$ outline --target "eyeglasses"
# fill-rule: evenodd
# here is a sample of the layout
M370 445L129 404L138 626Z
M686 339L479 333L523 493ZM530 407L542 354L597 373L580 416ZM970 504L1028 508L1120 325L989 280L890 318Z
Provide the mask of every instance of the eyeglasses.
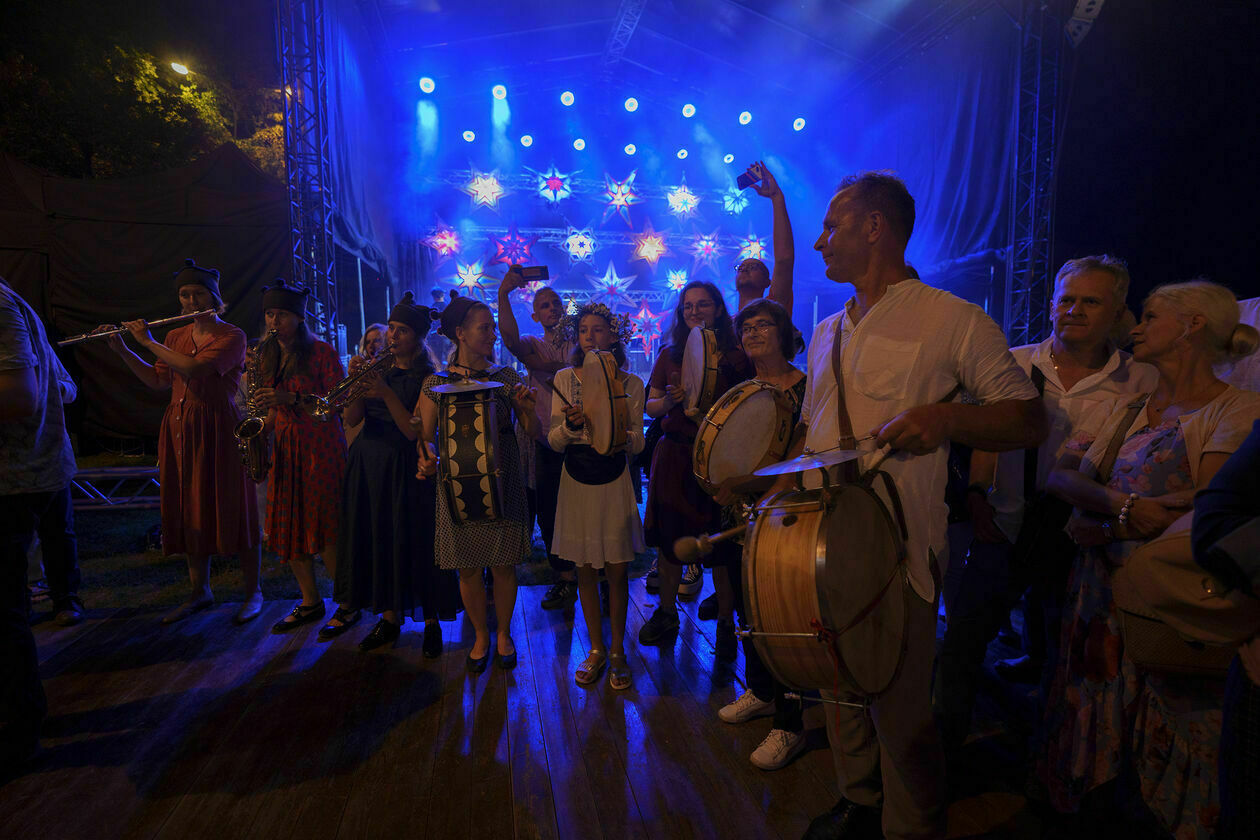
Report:
M762 322L758 323L752 324L747 323L740 326L740 334L743 336L750 335L755 333L760 334L766 334L775 324L773 323Z

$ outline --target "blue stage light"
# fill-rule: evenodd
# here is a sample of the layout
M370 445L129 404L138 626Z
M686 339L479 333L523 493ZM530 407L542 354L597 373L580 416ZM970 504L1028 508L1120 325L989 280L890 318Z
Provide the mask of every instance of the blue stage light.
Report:
M520 137L520 142L523 147L530 147L533 143L533 139L532 135L527 134Z
M632 144L628 144L624 147L624 151L626 155L633 155L636 153L637 149L635 145L631 143Z
M576 150L581 151L585 149L586 144L584 138L578 138L573 141L573 148Z
M419 86L423 93L433 93L435 89L435 83L433 79L429 77L422 77L419 81Z
M688 103L682 107L682 115L686 118L692 118L696 112L695 105Z
M495 99L502 100L506 98L507 94L507 90L505 86L501 84L499 84L492 87L492 94Z
M723 158L723 162L727 164L733 163L734 159L734 154L726 154Z
M677 153L677 157L680 159L685 159L688 155L688 151L684 148L680 148Z
M739 121L741 125L746 125L752 121L752 114L748 111L743 111L739 116Z
M570 91L565 90L560 97L561 104L567 107L568 106L573 106L575 99L574 94Z
M796 131L801 131L805 126L806 122L804 118L799 118L799 117L794 120L793 125L793 129Z
M476 136L474 132L470 130L465 130L462 135L463 139L467 142L473 142Z
M625 99L624 106L628 112L633 112L637 110L639 106L638 100L633 97Z

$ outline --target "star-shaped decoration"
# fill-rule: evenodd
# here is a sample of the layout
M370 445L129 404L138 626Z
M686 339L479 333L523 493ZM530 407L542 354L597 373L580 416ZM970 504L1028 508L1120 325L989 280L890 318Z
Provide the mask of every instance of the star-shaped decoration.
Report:
M474 207L483 206L497 211L499 200L506 194L506 190L499 183L497 170L491 173L482 173L474 169L472 173L472 178L460 189L469 195Z
M684 288L688 281L688 275L686 269L668 270L667 282L671 291L680 291Z
M645 301L636 313L630 318L637 328L637 333L636 337L642 345L646 355L650 357L654 355L657 344L661 337L661 328L660 323L661 313L652 313Z
M700 200L699 196L692 192L688 187L684 176L681 184L668 190L666 196L670 212L680 219L685 219L694 216Z
M507 234L502 237L489 237L495 246L495 253L489 261L489 265L500 264L517 264L524 265L529 263L532 257L532 248L538 239L538 235L526 237L519 234L516 224L512 222L509 226Z
M636 275L621 276L617 274L613 263L610 261L605 272L602 276L586 275L588 280L596 290L595 299L605 302L611 307L621 304L628 308L633 305L626 292L628 288L636 279Z
M572 176L577 173L562 173L552 164L549 169L543 172L539 172L526 168L536 179L536 190L538 195L550 203L555 204L572 195Z
M457 254L462 250L463 244L459 233L448 225L439 220L436 230L429 236L421 240L422 244L431 249L436 255L435 263L439 265L447 259Z
M723 205L725 211L733 215L739 214L748 204L748 199L746 194L734 186L730 186L722 195Z
M455 274L443 279L459 289L462 294L480 299L485 297L485 281L494 280L493 276L485 274L483 262L479 260L469 263L462 263L457 260Z
M746 237L742 238L738 241L739 255L740 260L751 259L765 260L768 253L767 245L764 239L751 233Z
M717 259L724 250L719 243L719 232L717 228L710 234L695 234L688 249L693 256L693 270L702 265L707 265L716 272Z
M534 297L540 289L546 286L545 281L529 281L523 286L513 291L512 296L517 300L524 303L532 303Z
M561 242L561 246L568 256L570 265L582 262L591 262L592 255L599 248L599 244L595 237L591 228L578 229L572 226L567 226L565 238Z
M643 202L642 198L635 192L633 184L638 171L633 169L629 176L623 181L616 180L606 173L605 178L605 196L606 205L602 221L606 221L615 212L619 214L628 226L632 227L629 215L629 206Z
M634 236L634 245L631 260L642 260L648 263L651 268L655 270L661 257L672 253L666 244L664 235L655 232L650 220L646 220L641 233Z

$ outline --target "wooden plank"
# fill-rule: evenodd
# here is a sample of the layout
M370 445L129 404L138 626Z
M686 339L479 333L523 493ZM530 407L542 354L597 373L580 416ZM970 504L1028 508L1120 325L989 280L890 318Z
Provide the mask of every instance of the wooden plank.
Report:
M625 774L625 742L618 743L603 708L604 691L613 705L633 702L631 691L624 694L607 689L606 677L593 686L577 686L572 674L589 649L580 610L572 618L566 612L542 610L537 596L524 605L540 705L551 710L545 734L548 760L561 836L572 838L595 837L615 838L648 836L634 793Z
M555 710L541 711L535 677L535 656L546 652L546 646L537 651L525 619L526 611L541 598L544 587L519 587L517 603L512 623L512 635L518 651L518 663L515 669L505 674L508 708L507 731L508 735L513 836L521 840L525 838L554 840L559 837L544 732L557 715ZM548 715L553 720L544 720L544 714Z
M116 618L124 618L137 612L133 609L106 608L86 610L84 621L77 625L66 627L57 626L50 613L33 623L31 628L36 640L38 655L38 661L42 664L54 655L68 648Z

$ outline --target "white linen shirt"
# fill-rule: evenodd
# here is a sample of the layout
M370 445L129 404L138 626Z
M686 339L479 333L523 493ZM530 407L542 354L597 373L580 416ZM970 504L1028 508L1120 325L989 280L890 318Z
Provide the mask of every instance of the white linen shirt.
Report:
M1049 425L1048 438L1038 449L1036 490L1043 490L1049 474L1062 455L1069 440L1074 438L1088 446L1118 406L1128 404L1134 394L1153 391L1158 381L1158 370L1151 365L1133 362L1129 353L1115 349L1102 369L1085 377L1065 391L1050 356L1053 338L1048 338L1040 343L1012 348L1012 354L1022 369L1030 375L1034 365L1046 376L1043 397ZM1022 523L1024 511L1024 449L999 453L990 501L996 512L994 522L1011 543L1015 542Z
M806 446L815 452L836 447L839 437L836 379L830 360L836 328L842 324L842 358L846 402L855 437L861 438L908 409L941 400L958 385L985 404L1008 400L1037 399L1037 391L1011 355L1003 333L982 309L946 292L909 278L891 286L855 327L851 317L857 301L851 298L843 310L819 323L809 349L809 378L800 420L808 426ZM921 598L933 602L936 592L928 554L932 551L942 566L947 562L947 510L945 498L948 442L927 456L897 453L882 465L893 479L904 507L908 525L907 560L910 582ZM859 467L868 469L875 461L874 453L864 456ZM815 472L805 475L806 486L820 485Z

